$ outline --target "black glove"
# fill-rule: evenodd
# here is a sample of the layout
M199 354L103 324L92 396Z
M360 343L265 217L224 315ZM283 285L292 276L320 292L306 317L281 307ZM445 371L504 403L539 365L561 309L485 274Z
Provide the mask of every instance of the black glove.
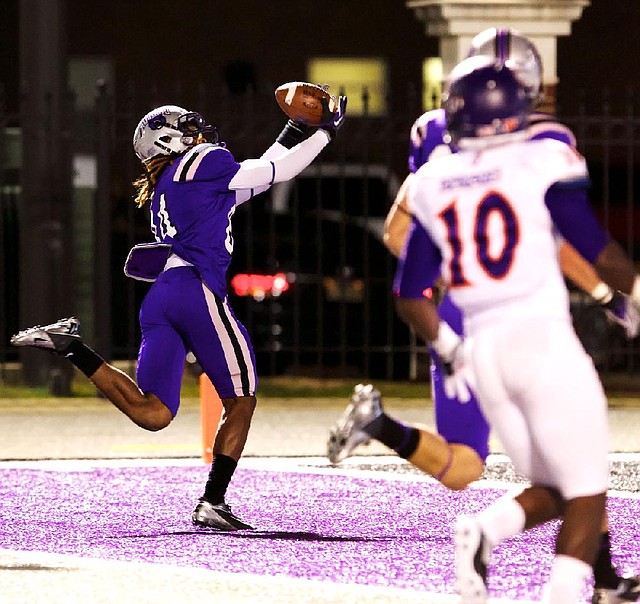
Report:
M321 102L323 110L322 120L318 125L318 127L326 131L329 135L331 139L335 138L338 129L342 126L345 117L347 102L347 96L338 96L338 108L335 113L330 111L327 100L323 98Z
M313 133L313 128L304 124L295 121L290 118L276 140L279 143L288 149L290 149L303 141Z

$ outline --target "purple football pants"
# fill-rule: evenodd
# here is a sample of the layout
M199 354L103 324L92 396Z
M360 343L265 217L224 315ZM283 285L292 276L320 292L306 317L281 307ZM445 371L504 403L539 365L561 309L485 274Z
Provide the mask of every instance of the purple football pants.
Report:
M145 297L140 310L140 322L142 338L138 356L137 382L143 392L155 394L176 416L180 403L180 394L187 351L191 351L212 383L221 399L255 395L257 380L254 351L246 329L236 318L226 300L215 295L204 283L194 267L176 267L163 272L153 284Z
M481 410L475 394L471 391L471 399L465 403L460 402L457 398L449 398L446 394L444 387L444 371L436 353L430 347L430 353L433 360L431 366L432 392L437 432L450 443L467 445L475 450L484 462L489 453L489 439L490 427ZM459 335L463 335L462 313L451 301L447 294L438 306L439 317L447 323Z

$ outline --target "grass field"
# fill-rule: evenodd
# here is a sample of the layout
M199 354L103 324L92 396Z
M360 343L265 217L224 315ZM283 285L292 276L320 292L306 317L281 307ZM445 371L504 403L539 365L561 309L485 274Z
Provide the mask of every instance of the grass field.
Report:
M357 381L353 379L328 379L294 376L260 377L258 394L260 398L286 399L307 398L349 398ZM633 376L603 376L610 407L640 407L640 387ZM373 382L386 399L424 399L430 397L430 385L422 381L400 381L374 380ZM32 387L11 383L5 383L0 380L0 399L52 398L50 387ZM84 398L97 396L97 391L91 382L79 374L73 382L71 396ZM199 382L192 374L185 373L182 390L183 398L199 398Z
M285 376L287 377L268 377L260 378L259 387L259 396L266 398L340 398L350 396L357 381L353 379L327 379ZM413 382L376 380L375 384L387 398L416 398L423 399L429 395L429 385L422 382ZM51 390L47 387L30 387L22 385L4 383L0 381L0 399L47 398L51 397ZM72 396L81 397L90 397L96 395L96 389L90 381L82 376L78 376L72 384ZM186 398L199 397L199 384L197 378L185 373L182 390L182 396Z

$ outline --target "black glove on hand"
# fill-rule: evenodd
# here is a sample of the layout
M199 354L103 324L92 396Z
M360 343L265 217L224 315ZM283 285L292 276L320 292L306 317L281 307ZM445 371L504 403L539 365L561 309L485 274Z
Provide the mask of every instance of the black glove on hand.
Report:
M313 133L313 128L304 124L295 121L290 118L276 140L279 143L288 149L290 149L303 141Z
M344 121L347 103L347 96L338 96L338 110L334 113L330 111L327 100L323 98L321 102L323 110L322 120L318 126L329 134L331 141L335 137L338 130L342 125Z

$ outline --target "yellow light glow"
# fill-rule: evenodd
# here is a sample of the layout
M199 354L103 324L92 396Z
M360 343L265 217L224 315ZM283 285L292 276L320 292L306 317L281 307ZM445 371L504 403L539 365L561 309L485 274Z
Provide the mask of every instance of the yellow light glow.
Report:
M386 113L387 67L384 60L372 58L316 58L309 60L307 68L307 77L310 82L323 85L328 84L330 92L336 96L341 93L348 96L348 110L350 116L368 115L373 116L382 116Z
M424 60L423 65L423 109L426 111L440 107L443 75L443 70L442 59L439 57L431 57Z

